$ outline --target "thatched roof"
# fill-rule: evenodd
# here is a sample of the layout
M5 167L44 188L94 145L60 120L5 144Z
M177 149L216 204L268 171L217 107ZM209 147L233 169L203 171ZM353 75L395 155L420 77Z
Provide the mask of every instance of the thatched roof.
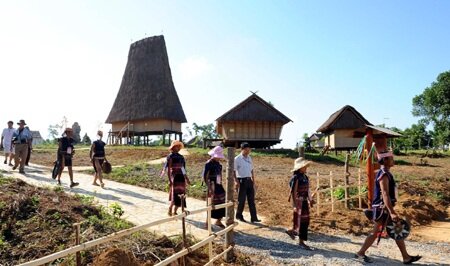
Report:
M293 121L287 117L275 108L270 104L254 93L243 101L221 116L215 120L218 122L229 121L256 121L277 122L281 122L285 124Z
M167 119L182 123L187 122L184 112L173 83L169 63L165 42L163 36L154 36L136 42L131 45L128 56L128 60L118 94L108 117L105 123L123 122L152 119Z
M32 133L32 138L35 139L42 139L42 137L40 133L40 131L30 131L31 135Z
M367 125L373 125L369 121L364 118L355 108L349 105L347 105L342 108L331 115L327 121L319 127L317 131L325 134L337 129L356 129L364 127Z

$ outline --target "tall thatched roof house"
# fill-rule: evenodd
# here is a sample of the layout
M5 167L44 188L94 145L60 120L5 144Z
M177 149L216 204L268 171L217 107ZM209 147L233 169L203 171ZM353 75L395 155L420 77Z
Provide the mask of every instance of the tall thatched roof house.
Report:
M365 129L367 125L373 125L367 120L353 107L349 105L347 105L342 108L334 113L321 125L317 131L325 135L325 146L329 146L330 149L335 150L347 150L356 149L361 139L354 135L357 130Z
M225 146L238 146L243 142L248 142L252 147L259 148L268 148L281 142L280 137L283 125L292 121L270 104L254 93L252 95L215 120L217 133L223 136L223 142Z
M175 134L174 138L182 139L181 124L187 122L183 109L174 86L172 79L170 66L165 43L163 36L154 36L136 42L131 45L128 56L128 60L122 80L121 86L106 122L112 124L112 128L110 135L109 142L115 144L122 144L124 139L127 143L148 144L150 135L162 135L164 142L167 134L170 142L171 134Z

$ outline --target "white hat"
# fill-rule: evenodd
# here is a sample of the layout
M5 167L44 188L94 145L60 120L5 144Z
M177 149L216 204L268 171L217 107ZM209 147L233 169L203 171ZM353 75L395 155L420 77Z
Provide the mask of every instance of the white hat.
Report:
M294 163L294 168L290 171L294 172L306 166L309 166L312 162L305 159L302 157L300 157L296 159Z

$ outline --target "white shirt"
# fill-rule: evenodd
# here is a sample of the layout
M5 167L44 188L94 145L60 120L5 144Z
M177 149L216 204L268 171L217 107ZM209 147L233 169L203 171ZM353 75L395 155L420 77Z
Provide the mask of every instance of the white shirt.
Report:
M6 145L10 145L11 143L12 137L13 139L13 135L15 131L15 129L13 128L5 128L2 133L2 135L3 139L4 137L3 142Z
M235 157L234 162L234 169L236 173L236 177L239 178L252 177L253 164L250 155L246 156L245 157L242 153Z

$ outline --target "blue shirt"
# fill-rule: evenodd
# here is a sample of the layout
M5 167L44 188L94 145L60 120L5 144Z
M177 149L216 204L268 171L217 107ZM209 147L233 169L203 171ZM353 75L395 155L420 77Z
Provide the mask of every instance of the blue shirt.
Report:
M15 143L26 143L30 141L32 137L31 133L27 128L23 128L23 129L21 132L19 128L15 130L13 134L13 139L15 139Z

